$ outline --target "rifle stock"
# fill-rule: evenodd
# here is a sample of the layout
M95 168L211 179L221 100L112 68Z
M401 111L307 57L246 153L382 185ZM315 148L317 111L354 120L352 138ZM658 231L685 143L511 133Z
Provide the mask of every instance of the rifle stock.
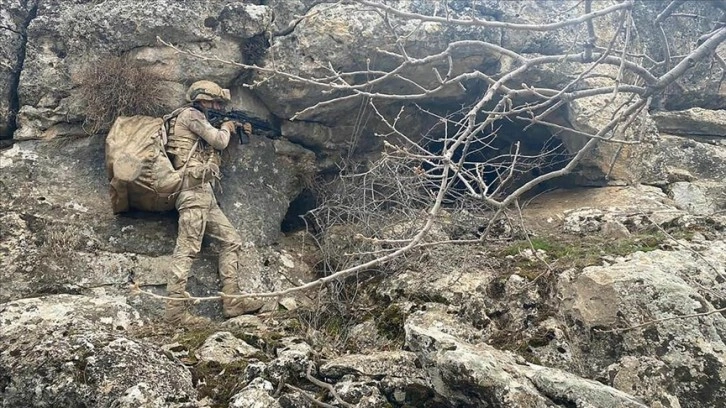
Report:
M249 143L249 137L243 131L241 124L250 123L253 129L253 133L262 135L271 139L276 139L282 136L279 129L272 124L262 119L253 116L243 111L234 110L232 111L224 111L212 109L208 109L206 113L208 121L215 127L219 127L224 121L233 121L239 123L236 130L238 136L241 144L245 144Z

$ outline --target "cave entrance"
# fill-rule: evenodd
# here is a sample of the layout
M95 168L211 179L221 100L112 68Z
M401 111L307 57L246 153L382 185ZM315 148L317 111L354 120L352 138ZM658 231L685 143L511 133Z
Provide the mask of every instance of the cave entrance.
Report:
M505 118L496 121L479 135L467 146L458 148L452 158L455 163L462 162L463 173L467 174L468 181L457 179L452 186L448 201L453 202L466 197L471 189L480 194L486 191L493 199L501 200L529 181L541 175L564 168L572 157L561 138L559 132L553 132L553 128L538 124L529 125L528 121L513 121ZM557 188L573 188L573 184L570 178L555 178L542 183L529 191L524 197ZM439 136L425 141L424 146L430 153L441 153L445 143ZM449 128L448 135L456 132L456 128ZM433 169L431 165L423 165L424 170Z
M290 233L305 230L307 226L307 224L304 217L309 211L315 209L318 205L316 196L312 190L306 188L302 190L295 199L291 202L285 215L281 223L280 230L284 233Z

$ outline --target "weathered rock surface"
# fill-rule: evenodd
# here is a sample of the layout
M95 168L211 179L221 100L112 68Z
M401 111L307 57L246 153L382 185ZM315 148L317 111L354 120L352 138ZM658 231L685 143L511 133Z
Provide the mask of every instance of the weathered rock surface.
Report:
M726 208L726 186L723 182L703 181L699 181L690 182L675 182L669 186L669 192L676 204L676 205L692 214L701 215L710 215Z
M214 2L169 4L161 1L153 2L118 1L102 3L43 1L39 5L36 15L28 28L27 57L20 84L20 96L22 105L36 105L43 99L65 98L72 90L73 82L59 79L73 77L86 63L114 52L121 53L135 49L157 45L157 36L173 44L190 44L196 51L224 57L243 58L234 42L220 37L223 33L218 23L224 7L224 2ZM216 63L201 73L217 80L230 81L240 72L232 66ZM168 61L171 72L184 72L185 68L204 66L185 56L179 56ZM193 78L201 72L197 72L184 78ZM234 13L230 13L229 18L234 19Z
M0 139L10 139L15 128L14 119L18 109L17 92L17 85L25 55L25 38L24 34L29 21L34 17L34 2L22 0L0 0L0 7L3 11L0 15Z
M338 389L352 401L358 401L378 395L376 390L387 397L389 401L399 404L408 404L414 406L424 406L433 396L431 380L421 368L416 354L404 351L393 351L372 353L367 355L355 355L343 356L327 363L320 367L320 374L335 381ZM364 384L369 384L377 382L377 387L365 390ZM339 380L348 380L341 383Z
M610 179L633 184L658 180L664 177L665 165L655 153L657 152L658 136L657 130L653 122L646 113L640 113L626 130L618 132L611 131L601 136L638 144L623 144L615 142L600 141L586 156L579 167L578 175L584 180L578 182L584 185L606 185ZM576 100L570 105L569 119L574 129L594 136L607 126L621 105L626 102L627 97L621 96L613 101L610 95L600 95ZM574 134L566 135L562 137L570 153L575 154L592 139L588 137Z
M95 297L56 295L10 302L0 306L0 398L7 407L33 406L38 407L74 406L103 407L159 406L172 407L186 406L196 401L196 392L193 387L190 373L177 361L170 360L157 346L131 338L128 332L144 325L137 312L125 304L123 298Z
M594 266L586 268L581 272L572 271L561 276L559 282L564 299L562 306L565 313L577 329L570 333L580 339L572 342L579 350L585 372L592 374L607 369L613 385L631 384L626 377L649 372L648 381L659 390L668 390L663 396L654 395L648 388L640 386L628 391L650 395L650 403L666 404L667 400L676 398L682 407L718 406L724 398L723 389L719 385L726 374L726 347L723 340L726 329L726 320L719 312L691 318L677 317L711 312L722 305L721 300L725 289L723 275L726 262L724 241L711 241L708 248L699 248L699 257L688 249L636 253L621 261L608 266ZM618 327L628 327L659 319L663 320L633 330L610 332L606 330ZM620 370L624 373L614 382Z
M230 332L217 332L206 339L204 343L196 352L196 357L202 361L213 361L222 364L228 364L255 356L261 351L251 346L242 340L235 337Z
M726 178L726 153L722 144L706 140L695 140L690 138L674 136L662 133L660 154L668 167L668 182L691 181L698 179L722 181Z
M703 136L726 137L726 110L710 110L696 107L682 111L667 111L654 113L652 116L659 131L663 133L685 136Z
M297 338L285 338L276 352L276 357L266 368L266 375L270 378L276 381L299 378L304 378L307 371L311 364L314 366L314 351L311 346L301 339Z
M247 386L232 398L229 405L229 408L277 408L282 406L270 395L275 391L273 385L268 381L261 380L263 381L255 381Z
M512 354L500 351L484 343L470 344L442 331L437 322L440 316L435 313L418 312L411 315L406 322L406 343L408 348L420 355L425 369L431 377L437 379L434 386L437 393L447 399L452 405L485 406L505 407L510 406L547 407L560 405L582 407L647 407L632 396L591 380L586 380L562 371L526 363Z
M391 69L400 61L374 49L382 43L385 51L395 51L394 40L384 20L376 13L354 4L329 5L306 1L231 4L221 1L169 6L164 2L113 1L101 3L44 1L34 8L35 2L9 2L8 35L26 37L28 41L9 41L8 62L18 51L27 56L17 89L10 85L8 94L19 95L13 109L19 109L17 140L83 134L84 104L78 86L83 67L113 51L163 74L169 87L165 105L170 109L181 103L186 83L205 77L237 89L240 82L250 78L239 66L216 60L256 63L306 77L329 75L328 68L352 71L364 69L369 58L373 69ZM283 133L303 145L320 149L319 166L332 171L343 152L378 150L381 141L372 135L384 127L357 98L322 107L304 119L322 122L325 126L292 123L283 128ZM472 39L490 41L526 55L553 54L571 51L573 38L586 35L583 24L552 31L515 31L502 38L493 30L474 27L451 27L430 21L417 28L415 21L402 22L396 29L411 31L406 44L408 54L417 57L443 50L452 41ZM605 175L619 181L649 181L661 173L660 165L651 159L652 137L640 137L642 145L628 146L622 151L617 145L603 144L591 153L592 159L583 167L583 182L602 185ZM451 5L452 17L474 15L503 22L536 24L550 22L553 14L559 19L574 18L581 12L578 1L530 3L525 6L517 3L488 1L477 5ZM259 84L251 91L284 123L296 113L330 97L322 89L288 81L278 76ZM673 94L667 103L679 105L689 102L715 109L720 96L716 75L705 75L706 63L698 63L690 77L697 94L688 86L689 99ZM506 63L500 56L475 46L460 48L450 75L476 69L494 76ZM692 26L684 25L683 18L670 17L663 22L665 30L675 30L670 52L688 52L693 33L710 31L703 20ZM657 56L662 46L651 15L657 7L639 7L636 16L640 30L653 35L638 36L636 45ZM543 87L556 87L570 82L569 67L553 66L527 73L520 81ZM408 68L401 74L427 86L436 85L437 79L430 68L449 69L443 61ZM399 124L413 133L425 133L437 122L403 115ZM460 87L453 86L436 94L440 105L442 98L456 106L470 99ZM612 34L618 18L611 16L596 20L596 31L603 39ZM585 107L573 107L576 126L597 130L589 121ZM412 90L406 81L391 80L377 87L388 92ZM430 2L411 2L400 5L409 12L433 13ZM202 61L157 43L157 37L210 59ZM680 7L682 12L712 13L717 10L711 5L689 3ZM605 96L581 101L597 111L601 104L612 104ZM638 165L609 167L612 157L626 157ZM378 102L380 112L398 112L400 103ZM261 35L268 29L279 32L268 49ZM287 32L287 23L305 12L312 13ZM258 72L252 80L259 81L269 75ZM610 117L606 109L597 113L603 119ZM564 64L571 68L586 65ZM603 8L615 2L599 4Z

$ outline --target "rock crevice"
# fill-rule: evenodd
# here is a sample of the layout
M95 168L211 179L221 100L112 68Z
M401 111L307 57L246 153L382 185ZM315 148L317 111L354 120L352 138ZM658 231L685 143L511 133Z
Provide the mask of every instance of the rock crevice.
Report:
M9 26L2 26L1 28L12 32L18 36L17 41L15 59L10 63L9 70L8 93L7 98L8 114L4 121L0 111L0 139L12 139L14 133L18 127L16 122L16 118L21 106L20 103L19 88L25 60L28 40L28 28L37 15L38 7L36 0L27 0L21 4L21 10L25 10L25 15L18 28L13 28ZM3 103L0 103L0 108L2 108ZM2 122L5 122L4 127Z

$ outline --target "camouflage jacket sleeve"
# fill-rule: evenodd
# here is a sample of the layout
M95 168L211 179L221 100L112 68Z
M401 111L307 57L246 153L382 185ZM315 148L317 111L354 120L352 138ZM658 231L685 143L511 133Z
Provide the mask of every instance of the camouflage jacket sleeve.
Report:
M211 146L215 149L222 150L227 147L230 139L230 132L226 129L216 129L209 123L203 113L195 109L190 109L189 121L188 126L189 130L203 139Z

